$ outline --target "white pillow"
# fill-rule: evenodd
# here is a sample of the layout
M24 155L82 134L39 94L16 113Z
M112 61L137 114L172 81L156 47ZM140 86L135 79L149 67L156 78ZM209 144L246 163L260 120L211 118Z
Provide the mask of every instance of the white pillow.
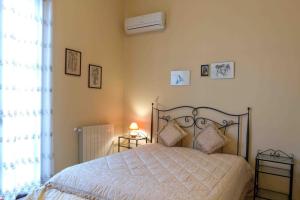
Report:
M216 151L224 146L225 146L228 141L228 140L223 134L215 125L211 124L209 124L199 133L195 140L195 148L205 153L210 154L216 152Z
M159 132L159 136L161 140L162 140L165 145L170 147L175 145L177 143L188 134L185 130L180 127L177 122L173 121L169 121Z

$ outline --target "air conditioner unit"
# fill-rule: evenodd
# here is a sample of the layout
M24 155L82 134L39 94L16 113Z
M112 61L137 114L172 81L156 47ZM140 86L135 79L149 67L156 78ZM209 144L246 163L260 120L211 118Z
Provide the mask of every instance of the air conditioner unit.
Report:
M129 18L128 17L125 21L125 32L128 34L134 34L152 31L157 31L165 29L165 14L162 12L155 12L157 13L153 13L145 15Z

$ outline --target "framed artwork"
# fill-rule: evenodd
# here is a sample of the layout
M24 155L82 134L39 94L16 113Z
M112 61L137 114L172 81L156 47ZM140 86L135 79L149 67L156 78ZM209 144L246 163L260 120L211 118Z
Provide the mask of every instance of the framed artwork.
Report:
M214 79L230 79L234 78L234 62L222 62L218 63L215 63L211 64L211 72L210 70L211 78Z
M201 65L201 76L209 76L209 65L207 64L205 65Z
M77 76L81 76L81 52L79 51L74 50L66 48L65 51L65 74Z
M89 64L89 68L88 83L88 87L91 88L101 89L102 87L102 67L100 66Z
M190 84L190 71L171 71L170 84L170 85L175 86L191 85Z

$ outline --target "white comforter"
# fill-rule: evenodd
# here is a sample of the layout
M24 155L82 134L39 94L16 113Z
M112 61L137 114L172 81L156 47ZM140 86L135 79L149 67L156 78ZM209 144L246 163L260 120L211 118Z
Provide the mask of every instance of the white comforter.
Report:
M244 189L251 179L252 175L250 167L246 161L241 157L224 154L216 154L208 155L192 149L180 147L165 147L159 144L148 144L131 150L98 159L68 168L53 177L40 191L29 196L28 199L88 199L111 200L193 200L199 199L204 200L231 200L240 199Z

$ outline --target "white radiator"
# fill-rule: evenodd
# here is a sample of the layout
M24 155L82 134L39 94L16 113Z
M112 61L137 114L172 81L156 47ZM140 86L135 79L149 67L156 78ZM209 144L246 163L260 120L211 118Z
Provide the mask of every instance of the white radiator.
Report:
M79 158L80 162L83 162L95 159L99 157L105 156L111 154L113 150L113 145L114 129L113 125L107 124L108 125L103 125L87 126L79 128L75 128L75 132L79 133Z

